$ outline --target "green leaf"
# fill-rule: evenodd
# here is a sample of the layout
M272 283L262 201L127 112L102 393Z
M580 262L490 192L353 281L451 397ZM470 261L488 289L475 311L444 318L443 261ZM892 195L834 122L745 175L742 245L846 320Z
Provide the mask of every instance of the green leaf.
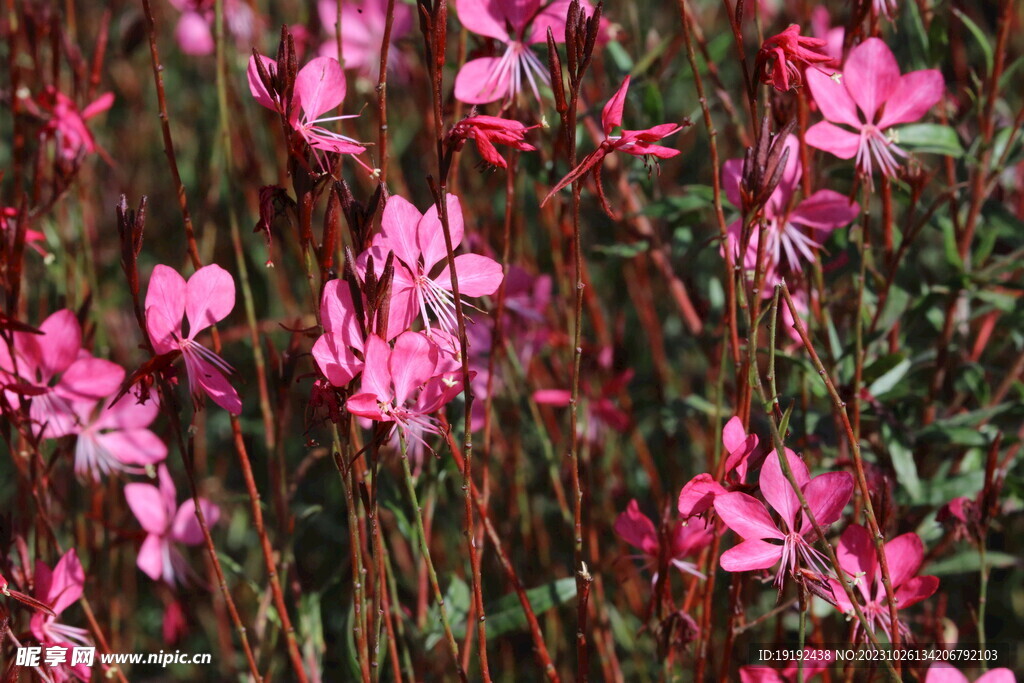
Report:
M469 586L458 575L453 577L444 598L444 602L449 623L455 638L464 638L466 625L471 599ZM428 616L428 629L426 633L424 647L428 651L434 648L445 636L438 606L434 604L430 609Z
M988 38L979 26L963 12L954 7L951 9L955 16L961 20L971 33L981 48L985 59L986 69L983 76L987 76L992 71L993 65L993 50Z
M912 450L897 437L888 424L882 422L881 429L882 437L887 447L897 480L906 490L913 504L921 503L923 496L923 489Z
M496 601L486 609L487 615L487 628L488 636L498 636L511 632L527 628L526 615L516 593L509 593ZM567 577L526 591L527 598L535 614L538 615L556 606L573 600L576 596L576 581L574 577Z
M592 248L592 251L607 258L616 258L627 259L632 258L648 250L650 244L645 240L637 240L639 241L628 243L618 243L607 245L597 245Z
M954 129L948 126L927 123L923 124L914 124L896 128L895 143L909 150L924 153L933 153L958 158L963 156L964 150Z
M938 576L963 573L972 573L980 571L981 566L978 552L974 550L967 550L929 565L925 568L924 573ZM986 551L986 565L990 568L1004 568L1016 565L1021 562L1020 558L1010 554L996 551Z
M885 355L864 369L865 381L868 385L868 392L874 396L879 397L891 391L906 375L913 363L902 354L898 353Z

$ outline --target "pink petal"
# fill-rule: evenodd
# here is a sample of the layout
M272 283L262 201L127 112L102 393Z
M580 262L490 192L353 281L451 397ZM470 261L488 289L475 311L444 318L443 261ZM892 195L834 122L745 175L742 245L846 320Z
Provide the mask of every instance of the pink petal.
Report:
M743 427L742 422L739 417L734 416L727 422L722 431L722 440L727 452L731 453L742 448L746 448L747 442L749 437Z
M897 588L895 596L897 600L899 609L904 609L930 597L935 593L939 585L939 579L934 576L916 576L904 582Z
M977 679L975 683L1016 683L1016 679L1012 671L1007 668L998 668L991 670Z
M250 92L257 102L263 106L274 111L278 111L278 104L274 98L264 85L259 75L259 71L255 63L256 55L249 57L249 65L247 71L247 76ZM276 61L262 55L258 56L263 64L267 73L273 77L276 73Z
M319 368L334 387L345 387L363 368L363 361L358 358L347 343L338 333L326 333L317 340L312 349L312 354Z
M417 227L417 238L424 262L424 272L429 273L435 265L447 259L447 251L443 228L438 213L436 205L432 205L423 216ZM449 194L446 201L446 209L448 217L450 236L453 250L457 249L462 242L464 234L464 220L460 201L455 195ZM451 277L438 279L443 282Z
M939 70L922 70L909 73L901 77L895 90L888 100L878 125L881 130L894 125L913 122L919 120L936 104L940 101L945 91L944 78Z
M115 100L114 94L110 92L106 92L101 95L82 110L81 115L83 119L87 119L92 118L103 112L108 110L113 104Z
M809 508L816 522L822 527L826 527L839 519L844 508L851 498L854 486L852 474L845 472L827 472L816 477L803 487L803 492ZM805 535L813 529L809 519L802 521L800 532Z
M82 594L85 579L84 571L77 555L77 551L73 548L66 552L54 567L48 592L49 601L52 610L58 614L77 601Z
M717 496L727 493L726 489L709 474L703 473L696 476L684 485L679 494L677 505L678 512L684 519L702 513L711 507Z
M202 16L194 12L184 12L178 22L175 31L175 38L181 48L182 52L188 55L199 56L209 55L214 52L215 44L210 26Z
M896 537L885 544L885 553L891 582L894 587L898 587L917 574L922 564L924 556L924 545L917 533L909 532Z
M852 524L843 531L837 551L837 557L842 568L848 575L848 579L856 579L860 591L867 600L871 600L871 590L874 585L877 565L876 552L870 533L863 526Z
M105 406L95 421L95 427L101 429L140 429L148 427L159 413L159 404L152 394L150 398L146 403L140 403L132 397L127 396L110 407Z
M800 508L799 500L790 482L783 473L777 451L773 449L771 453L767 456L762 467L759 480L761 492L767 502L779 513L786 524L788 531L797 531L795 524L796 515ZM794 452L787 448L785 451L788 463L798 486L802 488L810 481L806 466L800 458Z
M557 389L544 389L535 391L533 395L533 400L539 404L553 405L562 407L570 405L571 400L571 392L567 390Z
M463 254L455 258L455 267L461 296L475 297L491 295L499 288L503 277L502 268L500 264L488 257L475 254ZM447 290L451 290L451 276L449 267L445 266L444 270L433 280L441 287Z
M505 13L502 9L503 4L510 0L458 0L454 3L459 21L465 28L474 33L499 40L505 42L509 42L509 35L505 28Z
M156 353L163 354L179 348L176 338L181 338L181 326L186 304L186 284L184 279L174 270L164 265L158 265L154 268L150 281L145 302L147 330Z
M939 662L934 664L929 668L923 683L969 683L967 677L952 666L944 662ZM993 683L990 680L985 683Z
M194 358L192 365L192 376L203 390L216 404L234 415L240 415L242 410L242 403L238 393L221 371L203 358Z
M131 429L133 430L118 431L94 435L96 441L122 463L140 466L157 464L166 460L168 449L164 442L155 434L151 431L146 429Z
M677 559L691 555L710 545L714 538L709 528L699 523L693 524L681 523L676 525L673 538L673 557Z
M820 230L831 231L848 224L856 218L860 210L859 204L855 202L851 203L847 197L834 190L820 190L802 201L790 214L790 222L810 227Z
M817 69L806 69L805 79L816 102L824 117L830 121L845 124L858 129L864 125L858 115L855 103L843 82L848 77L843 73L839 82Z
M223 319L231 312L235 304L235 285L232 277L227 271L214 263L196 271L188 281L186 292L186 313L189 324L188 339L194 339L197 333Z
M164 548L169 544L162 536L155 534L149 534L144 540L139 550L137 557L137 567L154 581L159 581L163 575L163 566Z
M38 369L44 382L69 368L78 357L81 346L81 328L77 319L72 311L64 309L50 315L38 328L45 334L41 335L19 333L17 337L21 351L18 370L25 374L31 373L34 369ZM34 380L34 376L24 378ZM23 367L26 361L29 367Z
M363 393L352 396L347 399L345 406L348 411L353 414L370 419L381 421L391 421L390 417L386 416L381 412L378 399L376 395L372 393Z
M900 80L900 72L899 67L891 51L883 41L877 38L868 38L850 51L843 70L846 89L864 114L866 122L870 123L874 121L877 111L894 93Z
M724 570L732 572L749 571L771 568L782 558L783 546L773 544L757 539L749 539L724 552L720 559L720 565Z
M789 135L783 144L788 151L787 160L779 184L768 201L774 210L780 212L784 211L792 195L796 189L802 174L802 170L800 158L799 141L795 135Z
M742 200L739 187L742 173L743 162L739 159L731 159L724 163L722 169L722 182L727 198L731 204L738 209L742 210Z
M772 520L764 506L761 502L747 494L739 492L730 492L715 497L714 503L715 511L726 525L744 539L783 539L784 535Z
M499 65L501 59L497 57L483 57L466 62L460 70L455 78L454 94L457 100L470 104L485 104L501 99L509 93L512 74L512 69L503 70L497 78L492 80L492 76Z
M766 666L742 666L739 671L741 683L787 683L786 679L775 669Z
M139 483L125 484L124 491L125 497L130 508L142 527L151 534L160 535L165 533L169 524L168 513L164 498L160 491L154 485Z
M624 104L630 81L628 74L617 91L607 102L602 111L602 124L604 132L606 136L610 135L613 129L622 125L622 120Z
M394 387L396 404L400 406L405 404L409 397L429 379L434 375L438 360L438 347L424 335L416 332L405 332L397 337L388 363Z
M198 545L204 542L204 536L196 513L194 500L188 500L181 505L176 512L171 531L171 536L176 542L188 545ZM220 518L220 508L204 498L198 498L208 528L214 526Z
M389 249L410 269L417 270L421 253L417 237L419 224L424 216L409 201L398 195L392 195L388 200L382 216L381 233L381 245L384 250L384 257ZM383 269L384 261L374 254L375 268Z
M329 57L316 57L308 62L296 75L293 96L301 107L306 121L310 122L319 118L325 113L339 106L344 99L346 92L346 83L343 69L336 59Z
M568 10L571 0L555 0L544 3L544 7L532 23L528 43L545 43L548 28L552 29L553 37L556 44L564 43L566 21ZM589 0L580 0L581 7L587 16L593 16L593 8Z
M829 152L842 159L849 159L854 157L860 145L860 139L859 135L847 131L826 121L822 121L811 127L805 134L805 141L809 146Z
M830 578L828 582L831 588L836 604L836 608L840 611L846 614L854 614L855 612L852 604L847 596L842 584L838 579ZM863 583L863 579L859 579L859 583ZM854 577L848 576L847 579L853 579Z
M97 399L109 396L116 392L124 379L125 373L124 369L112 362L102 359L87 357L76 361L65 371L57 388L57 393L71 400Z
M635 499L630 501L626 509L617 518L614 525L615 532L627 543L642 550L646 555L656 556L658 552L658 538L657 531L652 521L640 511L638 503Z
M370 335L366 341L364 358L365 362L361 385L361 393L374 395L379 402L388 403L393 399L392 380L389 361L392 352L390 346L376 335Z

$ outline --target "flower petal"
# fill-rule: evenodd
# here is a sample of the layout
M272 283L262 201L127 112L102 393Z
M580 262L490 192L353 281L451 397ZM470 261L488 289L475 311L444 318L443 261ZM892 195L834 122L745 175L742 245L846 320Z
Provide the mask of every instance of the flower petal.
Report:
M811 127L805 134L805 140L808 145L828 152L842 159L849 159L854 157L860 145L860 136L832 124L827 121L822 121Z
M157 464L166 460L168 450L166 445L158 436L148 429L132 429L123 431L117 431L94 435L95 440L119 461L125 464L140 466Z
M891 582L894 587L898 587L917 574L922 564L924 556L924 544L918 535L912 531L896 537L885 544L885 553Z
M159 581L163 575L163 568L164 548L168 545L168 541L160 535L150 534L144 539L137 556L137 567L154 581Z
M293 96L302 109L306 121L310 122L319 118L323 114L339 106L344 99L346 92L346 84L344 72L337 59L330 57L316 57L303 66L295 77L294 92Z
M919 120L936 104L940 101L945 91L944 78L939 70L922 70L909 73L901 77L895 90L888 100L878 125L881 130L894 125L913 122Z
M392 352L390 345L375 335L370 335L366 341L364 358L365 362L362 378L361 389L361 394L372 394L379 401L385 403L391 402L393 398L392 379L389 360Z
M825 231L831 231L848 224L856 218L860 210L859 204L852 202L845 196L832 190L825 189L816 192L801 202L790 214L790 222Z
M895 595L899 609L904 609L930 597L935 593L939 585L939 581L938 577L932 576L916 576L904 582L897 589Z
M779 457L777 451L773 449L766 458L761 470L759 482L762 495L774 510L778 512L786 524L788 531L797 531L795 524L796 515L800 508L799 499L790 482L783 473ZM802 489L810 480L806 466L800 457L786 447L785 452L788 463L798 486Z
M247 76L250 92L257 102L263 106L274 111L278 111L278 104L273 96L264 85L260 77L256 62L256 55L249 57L249 63L247 71ZM277 65L276 61L263 55L258 55L268 75L275 76Z
M493 294L500 286L503 276L501 265L489 257L475 254L463 254L455 258L456 274L458 279L460 295L471 297L487 296ZM446 266L434 280L438 286L450 291L451 287L450 267Z
M204 541L204 536L196 512L194 500L187 500L178 508L172 525L171 536L176 542L188 545L198 545ZM199 498L199 503L208 528L214 526L220 518L220 508L204 498Z
M872 123L878 110L894 93L900 80L900 72L899 67L889 47L879 38L868 38L852 49L844 65L845 88L864 114L866 122Z
M852 475L847 472L827 472L816 477L803 487L803 492L809 508L816 522L823 528L838 520L852 495L854 485ZM801 534L808 534L813 528L809 519L803 519L800 530Z
M735 572L765 569L772 567L782 558L783 546L773 544L757 539L749 539L724 552L720 559L720 565L725 571Z
M54 567L48 593L48 601L53 611L58 614L77 601L82 594L85 579L84 572L76 551L73 547L66 552Z
M109 396L116 392L124 379L125 375L125 370L113 362L102 359L90 357L85 357L74 362L63 374L59 383L56 388L57 393L71 400L94 400Z
M712 506L718 496L726 494L727 490L708 473L703 473L696 476L684 485L680 492L677 503L678 512L684 519L693 516L701 514Z
M614 525L615 532L627 543L642 550L646 555L656 556L658 552L658 534L653 522L641 512L637 501L634 498L617 518Z
M604 132L606 136L610 135L613 129L622 125L622 120L624 104L630 81L628 74L618 89L612 97L606 103L602 111L602 124Z
M861 128L864 124L858 116L856 105L847 88L842 82L846 77L845 73L841 76L839 82L817 69L812 68L806 70L805 77L811 92L823 116L830 121L845 124L857 129Z
M875 547L867 529L860 525L852 524L844 530L836 553L841 567L851 580L855 581L865 599L871 601L871 591L875 581L877 562ZM837 598L840 593L836 591Z
M235 285L232 277L227 271L214 263L196 271L189 279L187 284L185 308L189 326L188 339L194 339L197 333L223 319L231 312L235 304Z
M509 93L510 87L510 82L513 72L511 68L505 68L502 64L502 59L498 57L481 57L467 62L460 70L455 78L454 94L457 100L470 104L485 104L501 99ZM498 68L502 69L499 74L494 72Z
M144 530L152 534L161 535L165 533L169 524L168 511L162 494L154 485L141 483L129 483L124 486L124 495L130 508Z
M186 282L179 273L170 267L160 264L153 269L145 302L147 330L156 353L163 354L180 348L177 341L181 336L181 328L186 302Z
M213 36L208 23L200 14L190 11L186 11L181 16L176 26L175 33L175 38L183 53L194 56L201 56L208 55L214 52L215 44Z
M196 358L192 365L192 376L207 395L219 406L234 415L240 415L242 411L242 403L237 391L220 370L204 359Z
M748 494L737 492L729 492L715 497L714 503L715 511L726 525L744 539L781 539L785 536L774 523L762 503Z
M409 201L398 195L392 195L387 202L382 217L380 246L384 249L384 257L388 250L393 251L398 259L415 272L419 269L419 261L421 253L417 237L420 223L424 216ZM377 268L382 269L385 263L375 255L374 261Z
M424 335L417 332L405 332L397 337L388 363L394 387L396 405L401 406L405 404L409 397L429 379L434 375L438 360L438 348Z
M422 254L424 265L424 273L429 273L435 265L447 259L447 251L443 227L439 217L436 205L432 205L424 214L417 227L417 242ZM464 220L460 202L457 196L449 194L446 201L446 208L453 251L457 249L462 242L464 234ZM450 278L438 278L442 282L451 279Z
M340 387L346 386L363 368L363 361L358 358L340 334L332 333L326 333L317 340L312 349L312 354L319 368L333 386Z
M505 27L505 13L502 9L503 4L510 0L458 0L453 2L459 21L465 28L474 33L506 42L510 39Z

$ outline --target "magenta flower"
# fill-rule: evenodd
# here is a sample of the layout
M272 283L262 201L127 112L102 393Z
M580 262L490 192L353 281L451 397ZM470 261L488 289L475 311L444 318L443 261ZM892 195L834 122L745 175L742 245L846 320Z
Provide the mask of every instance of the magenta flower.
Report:
M184 359L193 401L197 407L204 391L218 405L236 415L241 413L242 404L237 392L224 375L234 372L231 366L216 354L194 340L197 334L226 317L235 306L235 287L231 275L216 264L197 269L187 283L174 269L158 264L153 271L145 303L147 328L155 352L160 355L180 351ZM188 335L182 329L182 316L188 319Z
M626 369L612 377L599 387L594 385L585 378L581 379L580 396L585 417L578 425L580 436L590 443L599 443L603 432L609 428L622 434L629 428L630 418L617 404L617 397L633 378L635 372L631 369ZM572 394L569 389L542 389L534 392L533 399L539 404L567 407L571 404ZM610 367L610 359L605 367Z
M49 605L53 615L36 611L30 621L30 631L43 647L54 646L69 648L76 646L92 646L92 641L86 629L66 625L58 622L58 618L62 612L79 600L82 594L85 580L84 571L75 550L71 549L64 554L52 570L44 563L37 560L34 575L35 597L44 604ZM82 681L90 680L90 667L80 664L73 668L63 664L58 670L49 670L65 680L72 675Z
M777 452L773 451L766 458L761 470L759 483L761 492L767 502L781 517L782 527L773 521L763 503L745 493L729 492L714 498L715 511L727 526L743 538L743 542L723 553L720 559L721 568L731 572L767 569L781 561L774 585L781 587L786 571L792 573L800 563L819 574L824 574L827 561L805 537L815 533L809 519L804 518L797 495L783 473ZM817 523L824 528L838 520L853 491L853 477L847 472L827 472L812 479L802 459L790 450L785 450L788 463Z
M541 7L541 0L458 0L456 6L459 20L467 30L484 37L493 39L506 46L501 57L482 57L468 61L456 76L454 92L456 98L470 104L482 104L502 100L506 104L510 103L528 84L535 98L540 101L539 84L550 85L550 75L546 64L531 50L530 45L546 42L547 29L552 27L554 40L559 43L564 42L564 28L570 0L555 0ZM586 0L581 1L585 13L591 13L592 9Z
M386 25L388 0L346 0L341 6L341 48L344 68L355 70L362 76L375 82L378 78L382 43ZM400 53L393 44L411 31L413 25L413 11L407 3L395 2L388 59L388 71L396 70L400 73L404 71ZM317 5L321 25L328 33L329 39L322 44L319 52L320 56L338 58L338 44L336 35L338 20L338 3L334 0L320 0Z
M0 207L0 232L4 233L2 239L14 241L14 231L17 226L17 220L19 213L18 209L14 207ZM42 256L47 257L48 253L43 245L46 240L44 233L28 228L25 231L25 243L30 246Z
M552 189L542 202L542 206L556 193L589 172L593 172L605 210L611 213L604 200L600 182L600 164L609 153L619 151L636 156L651 156L661 159L670 158L680 154L679 150L652 144L683 129L682 125L666 123L642 130L629 130L621 129L624 104L631 77L627 76L618 90L606 104L602 111L602 123L605 139L597 149L586 157Z
M405 332L396 338L394 348L374 334L366 339L365 360L360 391L346 402L347 410L356 415L382 422L391 422L408 437L422 441L421 433L440 433L440 427L430 415L462 391L461 372L444 372L443 355L437 345L425 335L417 332Z
M878 625L890 638L892 633L885 591L881 579L874 542L866 528L854 524L846 528L841 536L837 555L840 565L853 583L863 599L862 610L872 630ZM912 532L895 537L885 544L885 554L898 609L904 609L931 596L938 589L939 579L935 576L917 576L924 557L924 546L917 534ZM829 579L838 610L852 616L855 611L838 579ZM899 623L900 632L905 634L909 631L904 624ZM854 628L859 628L859 621Z
M614 526L615 532L627 543L641 550L647 565L659 566L662 550L659 535L653 522L640 511L638 503L634 498L618 517ZM695 564L685 559L711 544L714 536L702 525L690 525L678 522L673 524L671 535L671 547L667 548L669 562L681 571L701 578L705 578Z
M521 122L492 116L476 115L461 120L453 127L449 134L450 139L459 147L468 139L475 140L478 151L487 163L502 168L507 168L507 163L494 145L498 144L511 147L521 151L534 151L535 147L525 142L524 135L530 128Z
M30 418L44 427L42 435L49 438L64 436L75 431L77 419L71 404L77 401L95 401L115 393L126 374L121 367L109 361L93 357L81 347L82 333L80 324L72 311L65 309L51 314L39 327L40 334L17 331L13 333L13 358L6 343L0 343L0 377L11 405L20 405L21 400L31 400Z
M888 46L878 38L869 38L851 50L841 74L830 77L815 70L808 71L806 78L815 101L827 120L817 123L806 132L805 139L808 144L843 159L856 158L856 167L865 175L870 176L876 164L886 176L897 174L900 164L896 157L905 158L908 154L897 145L897 135L889 130L892 126L916 121L926 114L943 96L944 84L941 73L935 69L915 71L901 76L898 64Z
M186 561L175 544L200 545L204 539L193 500L188 500L177 506L175 485L166 467L161 464L158 469L159 488L148 483L133 483L125 485L124 492L128 505L147 535L140 548L137 559L137 567L155 581L161 580L172 586L183 580L189 571ZM199 503L208 526L216 525L220 515L219 507L201 497Z
M80 111L73 100L49 85L44 92L40 94L36 101L26 99L26 106L34 114L46 120L42 133L43 137L52 138L56 141L62 157L67 160L75 159L82 153L102 152L85 122L110 108L114 100L114 95L108 92L103 94Z
M836 191L823 188L796 204L792 198L799 189L802 173L798 139L791 135L784 141L789 153L780 182L764 206L764 216L767 223L767 243L764 250L768 260L768 284L773 285L779 280L775 268L782 263L783 255L790 270L797 272L802 270L801 259L811 262L815 261L815 250L821 247L821 241L831 232L850 223L859 213L859 205ZM743 163L742 159L730 159L723 164L723 184L728 199L737 207L743 207L740 186ZM753 270L756 265L759 238L755 227L750 239L744 263L747 269ZM740 218L728 227L729 239L738 257L743 222ZM765 287L766 292L770 295L770 287Z
M781 669L777 669L766 666L744 666L739 669L741 683L795 683L798 679L798 664L797 660L791 660L787 666ZM802 662L803 666L804 681L808 681L828 668L828 664L812 657L808 657ZM810 648L804 650L808 652Z
M722 438L726 453L725 478L728 488L719 483L708 473L699 474L688 482L680 492L677 505L678 511L684 519L701 514L712 506L716 497L744 485L747 473L754 463L759 441L756 435L746 433L738 416L733 416L723 428Z
M800 26L792 23L782 32L765 40L757 55L755 70L759 73L762 82L773 85L777 90L784 92L790 90L792 80L796 87L802 84L802 71L812 65L829 63L833 59L820 51L828 45L826 40L800 35Z
M962 673L946 662L937 662L929 668L923 683L969 683L969 679ZM1017 679L1011 670L1006 668L997 668L989 671L976 679L975 683L1016 683Z
M321 322L325 333L314 343L312 354L320 370L333 386L342 387L348 384L363 368L362 358L364 347L363 333L348 282L337 279L328 282L324 287L321 304Z
M287 118L292 127L314 151L319 150L341 154L357 155L366 149L353 139L323 128L323 124L354 117L358 115L344 115L324 117L323 115L340 106L346 95L345 75L338 61L330 57L318 57L311 60L299 70L295 78L293 95ZM249 59L248 78L251 94L263 106L279 113L284 113L284 107L279 94L269 92L260 77L254 55ZM276 62L265 56L260 56L267 73L273 76L277 68Z
M75 450L75 473L82 479L90 478L97 482L103 477L115 471L138 472L141 467L158 463L166 459L167 448L163 441L148 428L159 412L159 406L154 398L144 404L128 400L121 400L111 406L108 402L76 402L72 407L77 419L72 432L77 435Z
M215 19L215 0L169 0L172 5L182 13L175 29L175 38L183 53L195 56L211 55L215 49L213 30ZM260 18L244 0L224 0L224 16L225 28L234 38L239 48L245 50L253 43L261 26Z
M439 265L448 261L443 230L435 204L423 215L410 202L397 195L389 198L383 213L380 233L375 236L372 247L357 259L358 269L365 271L368 255L372 255L377 275L381 274L389 251L393 251L398 261L395 270L389 319L389 333L393 323L406 330L420 313L429 334L431 328L428 310L433 313L442 328L451 331L457 327L449 267L446 263L439 272L433 274ZM476 254L462 254L454 258L461 297L489 296L499 288L503 277L501 266L491 258ZM456 250L464 238L464 220L459 199L453 195L447 197L447 209L452 246Z

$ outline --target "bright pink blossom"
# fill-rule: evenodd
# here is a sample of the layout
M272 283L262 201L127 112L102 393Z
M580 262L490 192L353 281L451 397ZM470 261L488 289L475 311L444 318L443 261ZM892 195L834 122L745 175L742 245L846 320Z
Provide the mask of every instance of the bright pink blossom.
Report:
M318 57L311 60L299 70L296 76L290 109L287 113L289 123L311 148L341 154L355 155L364 152L366 148L353 139L323 128L323 124L353 117L357 115L322 116L341 105L346 95L346 82L344 72L338 61L331 57ZM260 77L255 55L249 59L248 80L251 94L263 106L279 113L284 113L284 104L280 100L279 94L269 92ZM265 56L260 56L267 73L273 76L276 72L277 65L275 61Z
M776 269L784 260L791 271L800 272L803 266L802 261L813 262L821 240L833 231L850 223L859 213L859 205L834 190L822 189L796 203L793 196L799 191L802 172L798 139L791 135L784 141L789 153L780 182L764 206L764 215L767 225L765 255L768 260L766 294L770 295L772 286L780 279ZM723 183L727 198L737 207L742 207L740 185L743 163L742 159L730 159L723 164ZM749 242L745 259L745 267L752 270L756 265L759 238L756 225ZM738 257L743 220L739 219L728 226L729 239Z
M365 343L365 366L363 370L360 392L348 399L345 406L352 414L382 422L391 422L407 436L419 440L422 432L440 433L440 428L431 415L462 391L461 372L452 372L437 344L425 335L417 332L405 332L396 338L394 348L376 335L369 336Z
M124 492L127 503L147 535L140 548L137 559L137 567L155 581L161 580L172 586L183 580L189 570L186 561L176 544L199 545L204 539L193 500L188 500L177 507L176 489L168 470L163 464L158 467L159 488L148 483L133 483L125 485ZM201 497L199 501L207 525L211 527L217 523L220 515L219 507Z
M386 25L388 0L346 0L341 5L341 49L344 68L357 71L361 76L374 81L378 78L382 43ZM414 14L411 6L402 2L395 2L391 30L391 42L388 58L388 71L404 72L407 67L403 63L401 52L396 48L394 43L412 31ZM319 52L320 56L338 58L338 43L336 34L338 22L338 4L336 0L320 0L317 5L320 21L330 38L322 44Z
M215 0L169 0L174 7L182 12L175 29L175 38L183 53L190 55L201 56L212 54L215 49L213 30L215 22ZM260 18L245 0L225 0L223 8L225 28L234 38L238 48L247 51L255 39L261 27Z
M969 683L969 679L962 673L946 662L939 662L932 665L925 676L924 683ZM977 683L1016 683L1017 679L1011 670L1006 668L996 668L985 673L974 681Z
M792 23L784 31L765 40L757 56L755 68L763 83L769 83L778 90L785 92L789 90L792 82L797 86L802 85L802 71L809 66L831 62L832 58L820 51L828 44L826 40L800 35L800 26Z
M31 617L30 626L32 634L43 647L54 646L69 648L80 646L93 646L87 629L65 625L57 621L62 612L79 600L82 594L85 580L84 571L75 550L71 549L64 554L52 570L44 563L37 560L34 574L35 597L52 608L53 615L37 612ZM82 663L73 668L66 665L47 671L55 676L55 680L67 680L70 676L86 682L90 679L90 669Z
M91 478L94 482L114 471L137 471L142 467L158 463L166 459L167 448L163 441L148 428L160 410L155 398L144 404L125 398L111 406L108 402L76 402L72 407L77 419L72 432L76 435L74 472L81 478Z
M702 514L712 506L716 497L745 484L747 473L755 463L759 441L756 435L746 433L739 418L734 416L725 425L722 432L722 440L725 447L726 459L725 466L725 481L728 488L719 483L708 473L699 474L688 482L680 492L677 504L678 510L683 519Z
M74 101L63 93L49 85L35 100L27 100L26 105L29 111L46 120L42 135L56 140L61 156L67 160L75 159L82 153L102 152L85 122L110 108L114 100L114 95L108 92L101 95L80 111Z
M54 438L71 433L76 427L76 417L71 404L77 401L95 401L113 394L124 379L125 373L121 367L109 361L93 357L81 347L83 331L73 311L65 309L51 314L39 327L40 334L17 331L13 333L13 358L6 343L0 343L0 379L8 393L8 400L15 406L22 400L31 399L30 417L38 424L45 426L43 436Z
M670 158L680 154L679 150L654 144L659 140L682 130L683 126L671 123L663 123L647 129L637 130L621 129L624 105L631 77L627 76L618 90L605 105L602 111L602 126L605 138L598 148L586 157L552 189L542 202L542 206L556 193L589 172L593 172L598 183L598 188L603 199L603 192L600 185L600 164L607 155L617 151L637 156L651 156L661 159Z
M875 545L868 530L856 524L847 527L841 536L837 554L840 565L856 587L854 592L859 593L863 600L861 608L872 630L880 626L885 633L891 637L891 627L887 600L878 565ZM916 533L910 532L891 539L885 545L885 555L898 609L904 609L931 596L938 589L939 581L936 576L917 576L924 557L924 545ZM849 615L854 615L854 609L838 579L829 579L838 609ZM905 634L908 630L901 622L900 631Z
M423 215L406 199L396 195L389 198L383 213L380 233L375 236L372 247L357 259L358 268L365 270L368 255L372 255L377 275L381 274L389 251L393 252L398 261L395 270L389 319L389 333L392 324L400 325L402 329L408 329L419 313L428 332L432 329L428 310L436 317L442 329L454 330L456 325L455 305L443 228L435 204ZM478 297L493 294L500 286L503 276L501 266L491 258L476 254L461 254L454 259L461 297ZM457 197L447 196L447 210L452 247L456 250L464 239L464 223L461 205Z
M475 115L459 121L452 129L449 136L457 145L461 145L467 138L475 140L478 151L487 163L503 168L507 168L507 163L494 145L498 144L508 146L521 151L532 151L536 149L533 145L526 143L524 139L525 133L531 128L518 121L485 115Z
M766 666L742 666L739 671L741 683L795 683L798 679L798 664L797 660L792 660L785 668L777 669ZM814 677L828 668L828 664L812 656L806 656L802 664L804 680L809 682ZM809 654L814 651L808 647L804 652Z
M604 431L609 428L622 434L629 426L630 418L617 404L617 398L632 379L635 373L631 368L616 374L599 386L593 384L584 377L581 381L580 396L585 417L578 425L581 437L591 443L599 443ZM539 404L566 407L571 404L572 394L569 389L542 389L534 392L533 399ZM610 367L610 362L605 367Z
M174 269L158 264L153 271L145 303L147 329L156 354L165 354L180 351L184 359L193 400L197 404L204 391L218 405L236 415L241 413L242 404L237 392L224 375L234 372L231 366L215 353L194 340L197 334L226 317L235 306L235 286L231 275L218 265L213 264L196 270L187 283ZM188 331L187 336L182 327L182 316L187 317Z
M899 67L889 47L878 38L869 38L850 51L842 72L831 77L812 69L805 74L813 97L826 120L813 125L805 134L806 143L843 159L856 158L857 169L870 177L876 164L885 175L895 175L900 165L896 157L906 157L907 153L897 145L897 135L890 129L894 126L919 120L941 99L945 89L941 72L935 69L915 71L901 76Z
M618 517L614 526L615 532L627 543L641 550L647 564L657 567L660 563L662 550L660 537L654 523L640 511L638 503L634 498ZM668 561L680 571L704 578L694 563L684 559L709 546L714 536L701 524L689 524L674 522L670 533L671 545L668 549Z
M324 287L321 304L321 322L325 333L314 343L312 354L320 370L333 386L342 387L348 384L363 368L362 356L364 343L363 332L348 282L344 280L335 279L328 282Z
M783 472L777 452L773 451L765 460L760 473L760 490L765 499L781 518L781 527L773 521L763 503L745 493L731 492L717 496L714 501L715 511L726 525L745 540L727 551L720 558L721 567L730 572L767 569L782 561L774 583L781 587L786 571L793 573L800 563L819 574L824 574L827 562L822 554L812 546L815 532L809 518L804 517L798 497ZM838 520L853 492L853 477L847 472L827 472L812 479L802 459L795 453L786 448L787 461L818 525L824 528Z

